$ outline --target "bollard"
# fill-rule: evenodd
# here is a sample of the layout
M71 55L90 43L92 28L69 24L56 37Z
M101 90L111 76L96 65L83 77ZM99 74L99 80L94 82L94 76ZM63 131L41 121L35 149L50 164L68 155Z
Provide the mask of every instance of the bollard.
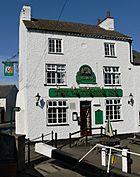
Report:
M102 148L101 151L101 164L102 166L106 166L106 148Z
M55 146L57 149L57 133L55 133Z
M42 136L42 142L44 142L44 135L43 132L41 138Z
M122 171L126 173L128 172L128 160L127 162L128 149L123 149L122 152Z
M103 127L101 125L101 136L103 136Z
M51 136L52 134L52 146L54 146L54 137L53 136L54 134L53 130Z
M115 135L117 135L117 129L115 129Z
M131 157L129 152L127 155L127 161L128 169L128 173L131 173L131 166L133 163L133 159L132 161ZM130 149L127 150L130 151Z
M69 146L71 149L71 133L69 133Z
M86 133L86 147L87 145L88 139L88 135Z

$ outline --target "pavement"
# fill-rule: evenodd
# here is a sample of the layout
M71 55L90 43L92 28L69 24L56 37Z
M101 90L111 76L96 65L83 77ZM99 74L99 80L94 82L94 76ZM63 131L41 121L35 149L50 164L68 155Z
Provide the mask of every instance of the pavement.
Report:
M17 173L17 177L51 177L71 177L69 176L76 177L80 177L89 176L85 174L84 174L79 171L72 168L63 162L63 158L62 160L43 158L45 157L35 152L34 145L31 145L30 150L31 148L31 161L32 161L31 165L26 165L26 167L24 171ZM75 140L72 145L72 148L69 147L69 143L70 142L66 141L59 144L58 142L58 149L65 153L68 153L68 155L78 160L84 155L97 143L99 143L98 138L91 137L89 138L90 142L86 145L84 140L83 139L79 141ZM98 167L99 169L103 169L101 165L101 156L100 152L98 148L94 150L82 160L85 162L94 166ZM133 177L140 176L140 156L131 155L131 158L133 162L131 166L131 174L127 176ZM140 154L140 144L130 143L130 140L127 139L129 138L124 136L121 140L120 142L124 147L127 146L127 147L130 151L135 152ZM113 171L117 170L117 173L123 174L125 177L125 174L121 172L121 158L117 156L115 164L111 165L111 169L109 170ZM0 126L0 129L4 131L9 131L8 127L9 128L10 124L8 122L8 124ZM26 164L28 164L28 159L27 152L28 150L26 145L25 150L26 157L25 155ZM38 160L41 159L43 160Z
M31 153L31 158L33 161L32 165L29 168L28 165L22 173L18 173L18 177L27 177L31 176L42 177L71 177L69 176L76 177L80 177L89 176L77 170L74 170L74 166L72 169L68 164L63 163L63 159L43 159L43 161L37 162L37 159L40 159L44 157L39 154L34 152ZM90 143L86 145L84 141L82 142L76 141L71 145L75 145L71 148L70 149L68 142L58 144L58 149L61 151L78 160L84 155L98 142L98 138L94 138L93 137L91 145ZM121 176L125 176L136 177L140 176L140 165L139 160L140 162L140 157L133 155L131 155L131 160L132 158L133 163L131 167L131 174L126 174L122 172L121 171L121 157L120 159L121 153L119 157L117 155L115 164L111 164L110 171L118 172L117 173ZM97 148L94 150L82 160L85 162L94 166L98 167L100 169L104 169L101 165L101 158L100 149ZM133 144L125 137L120 141L122 146L129 148L132 152L140 153L140 144Z
M17 176L18 177L84 177L84 176L70 169L65 166L60 162L54 159L50 159L39 163L40 164L34 164L34 166L32 166L26 167L24 171L18 173Z
M67 146L63 147L62 150L70 154L77 159L81 159L96 143L99 143L96 139L94 143L92 140L92 144L87 146L83 144L70 148ZM100 150L101 149L97 148L96 149L89 153L83 160L100 168L102 168L101 163L101 155ZM128 149L132 152L139 153L140 155L140 144L130 143L130 140L128 138L124 137L124 138L120 140L120 147L124 147ZM132 155L131 156L132 161L131 170L131 174L130 176L136 175L140 176L140 156ZM116 154L116 160L115 164L111 165L111 170L116 170L116 169L121 172L121 167L122 169L121 163L122 165L121 158L121 153L118 153L118 157Z

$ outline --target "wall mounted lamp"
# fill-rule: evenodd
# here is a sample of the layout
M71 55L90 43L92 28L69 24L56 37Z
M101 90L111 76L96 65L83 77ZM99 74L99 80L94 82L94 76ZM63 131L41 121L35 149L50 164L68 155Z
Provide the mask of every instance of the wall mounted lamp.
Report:
M36 96L35 95L36 101L36 106L40 105L39 104L39 102L41 97L38 92Z
M131 92L129 95L129 99L128 104L130 104L132 107L134 105L134 101L133 94Z

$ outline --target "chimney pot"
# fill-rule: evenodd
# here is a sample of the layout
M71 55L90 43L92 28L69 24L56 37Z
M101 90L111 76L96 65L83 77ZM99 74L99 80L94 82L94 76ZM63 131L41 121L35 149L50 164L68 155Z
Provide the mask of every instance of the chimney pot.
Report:
M102 22L100 21L102 20L98 19L97 24L98 25Z
M110 18L110 11L107 11L107 17Z

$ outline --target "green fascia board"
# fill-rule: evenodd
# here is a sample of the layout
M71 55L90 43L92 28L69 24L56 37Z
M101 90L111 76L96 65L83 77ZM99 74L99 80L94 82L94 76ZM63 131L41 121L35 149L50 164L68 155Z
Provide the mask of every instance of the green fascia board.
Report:
M92 88L73 88L75 89L71 88L58 88L60 89L54 88L50 88L49 91L49 96L52 97L65 97L70 98L70 97L74 98L83 97L122 97L123 95L123 90L121 89L108 89L96 87Z

